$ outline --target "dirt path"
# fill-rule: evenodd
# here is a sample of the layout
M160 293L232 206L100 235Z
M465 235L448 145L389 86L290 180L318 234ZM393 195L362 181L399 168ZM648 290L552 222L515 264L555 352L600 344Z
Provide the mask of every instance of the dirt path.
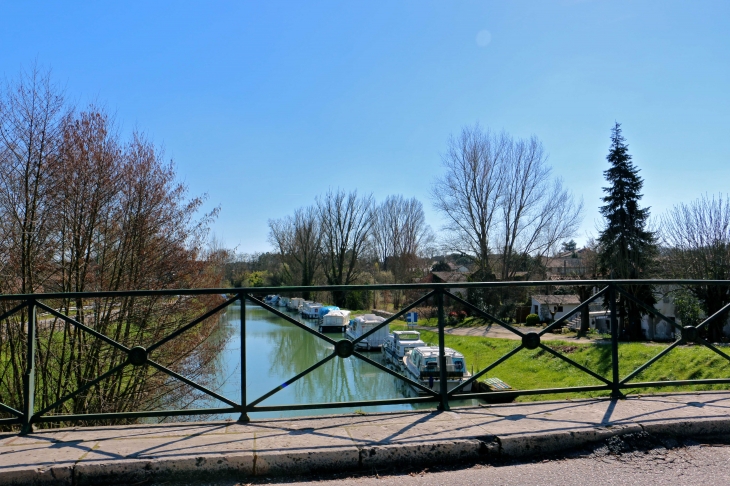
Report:
M517 340L521 340L520 336L498 325L484 325L486 326L466 327L445 327L445 333L450 335L467 336L474 336ZM548 341L552 341L557 340L580 343L606 343L610 340L585 338L578 338L574 335L558 334L554 334L549 332L541 336L541 340ZM543 331L542 327L521 326L516 329L523 333L538 332ZM437 332L436 327L418 326L416 329Z

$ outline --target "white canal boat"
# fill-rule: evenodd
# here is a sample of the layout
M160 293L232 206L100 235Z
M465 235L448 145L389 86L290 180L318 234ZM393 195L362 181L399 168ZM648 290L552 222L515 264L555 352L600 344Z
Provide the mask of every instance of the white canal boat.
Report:
M438 392L440 388L439 346L424 346L415 348L404 356L403 361L405 369L405 375L412 380L418 382L424 386ZM446 347L445 352L447 387L449 392L472 376L467 370L464 355L450 348ZM461 389L461 392L470 392L472 388L471 383ZM417 392L422 393L422 391L414 388Z
M296 297L290 299L287 305L287 309L294 312L298 312L301 306L304 302L304 300L305 299Z
M423 347L427 345L420 339L420 333L417 331L395 331L388 335L382 346L382 351L385 362L399 367L403 366L403 359L406 354L416 347Z
M318 326L319 332L344 332L348 325L350 320L350 310L343 310L337 309L335 310L331 310L320 319Z
M315 302L305 301L302 306L300 310L301 314L304 318L311 319L315 319L319 317L319 310L323 307L322 303Z
M347 338L354 340L368 332L386 320L384 318L371 314L366 314L357 317L351 321L346 331ZM365 339L360 341L355 345L356 349L368 350L376 350L381 348L388 335L388 326L384 326Z

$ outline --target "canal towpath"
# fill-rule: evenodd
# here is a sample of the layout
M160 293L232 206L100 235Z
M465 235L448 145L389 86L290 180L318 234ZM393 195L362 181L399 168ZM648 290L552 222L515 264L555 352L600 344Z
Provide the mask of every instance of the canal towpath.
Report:
M93 484L131 484L151 481L200 478L233 477L242 480L254 476L294 475L321 472L397 470L408 465L431 465L502 458L534 457L582 447L618 436L649 433L655 436L694 437L730 433L730 392L703 392L638 396L620 400L590 399L502 404L457 408L447 411L416 411L255 420L244 424L231 421L52 429L39 431L23 436L11 433L0 434L0 485L36 484L80 485Z
M482 325L478 326L470 326L458 327L444 326L444 333L450 335L480 337L494 338L516 340L522 340L520 336L499 325ZM606 339L590 337L578 337L574 334L564 334L547 332L541 336L541 340L548 341L563 341L579 343L608 343L611 339ZM532 332L538 333L544 330L544 327L528 326L521 326L516 329L525 334ZM437 326L416 326L414 329L434 332L438 332Z

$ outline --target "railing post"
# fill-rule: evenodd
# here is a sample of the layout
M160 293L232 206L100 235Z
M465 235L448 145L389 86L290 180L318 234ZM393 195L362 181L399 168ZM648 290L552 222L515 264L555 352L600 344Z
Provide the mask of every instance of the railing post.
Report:
M238 294L240 305L240 360L241 376L240 380L241 384L241 400L242 412L237 422L249 422L250 419L247 413L247 404L246 357L246 297L245 293L240 293Z
M440 289L437 295L438 317L439 347L439 361L440 395L441 400L438 409L443 411L447 411L450 409L448 401L448 389L446 363L445 352L445 342L444 329L445 323L444 300L443 291Z
M28 308L27 348L26 355L27 359L25 372L23 376L23 415L21 429L22 436L33 432L33 427L31 421L33 417L34 411L35 373L36 322L36 306L35 301L30 301Z
M612 390L611 394L612 398L623 398L623 394L621 392L619 387L620 383L618 343L619 332L616 305L616 292L614 284L610 284L609 289L609 305L610 313L611 335L612 367Z

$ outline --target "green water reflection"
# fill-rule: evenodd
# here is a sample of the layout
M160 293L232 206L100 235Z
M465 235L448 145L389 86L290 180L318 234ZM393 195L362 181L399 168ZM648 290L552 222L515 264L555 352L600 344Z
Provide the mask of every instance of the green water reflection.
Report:
M246 354L248 403L263 395L332 353L333 346L259 307L248 303L246 309ZM264 401L260 405L298 404L398 398L416 395L399 380L355 357L345 358L336 357L306 376ZM240 306L231 306L221 320L221 332L229 337L217 363L216 389L220 394L240 402L240 351L241 347L240 330ZM358 411L368 412L422 409L435 409L435 404L405 404L369 407L352 407L339 409L305 410L278 412L253 412L250 418L278 417L346 413ZM477 404L473 399L453 403L453 406ZM216 400L195 405L212 407L221 405ZM371 359L381 362L381 353L368 353ZM342 339L342 334L327 334L334 339Z

